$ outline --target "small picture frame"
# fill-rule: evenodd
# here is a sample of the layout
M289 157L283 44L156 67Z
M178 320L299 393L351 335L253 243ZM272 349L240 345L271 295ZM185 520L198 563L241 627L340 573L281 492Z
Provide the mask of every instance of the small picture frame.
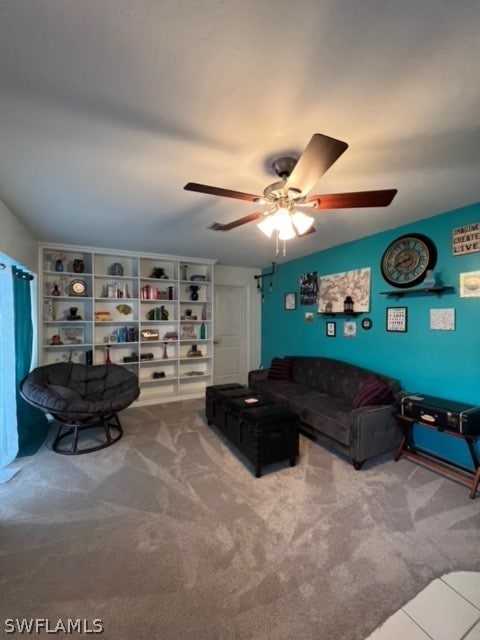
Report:
M314 321L314 313L312 312L305 312L304 317L306 323L313 323Z
M361 320L361 325L364 330L369 330L372 328L373 324L372 320L369 318L365 318Z
M327 321L325 327L326 325L326 336L330 338L336 337L336 322L332 321Z
M296 293L294 292L289 292L284 294L284 309L287 310L295 310L297 305Z
M356 338L357 336L357 325L356 321L345 321L343 324L343 337L350 338Z
M64 345L74 345L83 344L85 341L85 331L84 326L78 326L72 327L60 327L60 338Z
M389 332L407 332L407 307L388 307L386 310L386 330Z
M434 330L455 331L455 308L437 309L430 309L430 329Z
M480 271L471 271L473 272L460 273L460 297L464 298L473 297L480 297Z

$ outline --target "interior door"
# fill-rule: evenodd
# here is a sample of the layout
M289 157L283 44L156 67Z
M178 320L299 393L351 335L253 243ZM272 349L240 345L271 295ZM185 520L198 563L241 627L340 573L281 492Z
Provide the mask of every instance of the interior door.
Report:
M248 350L247 345L246 292L245 287L237 286L215 285L214 306L215 331L214 336L214 384L241 383L246 383Z

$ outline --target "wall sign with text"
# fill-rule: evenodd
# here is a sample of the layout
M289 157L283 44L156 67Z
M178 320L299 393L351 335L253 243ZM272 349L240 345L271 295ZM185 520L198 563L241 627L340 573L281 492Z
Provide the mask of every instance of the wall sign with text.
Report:
M480 223L476 223L452 229L452 252L454 256L466 254L480 251Z

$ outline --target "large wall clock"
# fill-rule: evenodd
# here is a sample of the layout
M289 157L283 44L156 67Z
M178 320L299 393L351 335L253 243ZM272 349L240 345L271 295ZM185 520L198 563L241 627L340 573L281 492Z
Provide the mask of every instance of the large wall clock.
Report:
M437 251L435 245L431 239L422 234L411 233L403 235L394 240L386 249L381 260L381 270L383 278L391 285L400 288L406 288L414 286L422 282L425 278L427 270L434 269L437 259Z

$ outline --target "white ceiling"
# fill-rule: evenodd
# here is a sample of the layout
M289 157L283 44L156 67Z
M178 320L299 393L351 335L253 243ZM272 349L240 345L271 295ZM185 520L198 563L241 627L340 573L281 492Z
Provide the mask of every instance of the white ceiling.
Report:
M316 234L288 242L286 260L478 201L480 201L480 2L471 0L161 0L0 0L0 198L41 240L218 259L223 264L261 267L274 260L273 245L252 223L226 233L206 230L213 221L226 223L259 209L255 204L183 191L184 183L193 181L257 194L277 179L270 170L271 160L288 152L300 154L316 131L348 142L349 148L309 193L397 188L399 193L389 208L316 212Z

